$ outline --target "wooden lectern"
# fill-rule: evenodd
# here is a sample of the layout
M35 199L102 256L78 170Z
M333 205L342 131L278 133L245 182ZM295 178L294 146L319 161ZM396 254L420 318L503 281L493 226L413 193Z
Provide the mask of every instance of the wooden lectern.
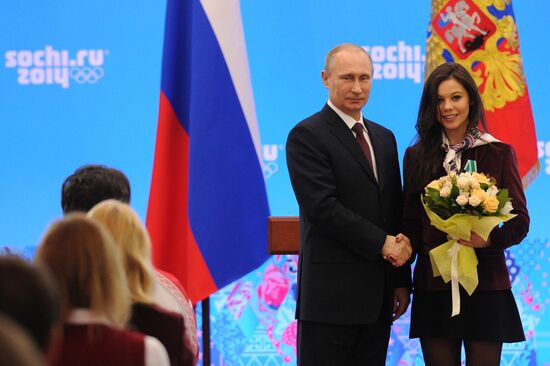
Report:
M270 255L281 254L299 254L300 242L300 232L299 217L295 216L286 216L274 217L270 216L268 219L268 252Z

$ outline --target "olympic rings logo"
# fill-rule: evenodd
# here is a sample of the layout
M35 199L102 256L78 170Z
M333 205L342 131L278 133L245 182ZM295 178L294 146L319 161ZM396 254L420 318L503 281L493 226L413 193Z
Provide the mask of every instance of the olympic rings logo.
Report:
M264 177L267 179L274 175L278 170L278 165L276 162L270 161L272 162L263 162L262 165L262 169Z
M71 68L70 73L70 77L74 80L79 84L89 83L90 84L94 84L100 79L104 76L104 72L103 68L99 67L90 67L84 66L86 67L75 67Z

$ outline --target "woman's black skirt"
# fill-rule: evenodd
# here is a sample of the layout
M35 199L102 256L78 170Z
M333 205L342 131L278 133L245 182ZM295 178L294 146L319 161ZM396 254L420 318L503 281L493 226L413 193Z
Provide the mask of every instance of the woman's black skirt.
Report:
M451 291L415 291L412 302L410 334L410 338L432 338L457 339L510 343L524 341L525 337L517 306L511 290L473 292L471 297L460 287L461 310L459 315L451 318L452 308Z

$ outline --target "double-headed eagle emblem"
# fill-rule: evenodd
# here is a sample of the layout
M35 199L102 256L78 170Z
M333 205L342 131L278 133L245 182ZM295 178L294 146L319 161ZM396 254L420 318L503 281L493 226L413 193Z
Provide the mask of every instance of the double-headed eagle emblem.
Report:
M426 70L426 76L440 64L446 62L456 62L461 64L469 70L474 78L482 96L486 110L490 111L504 107L508 103L514 101L526 93L526 85L522 62L519 52L519 44L515 20L509 0L441 0L432 2L432 13L427 43Z

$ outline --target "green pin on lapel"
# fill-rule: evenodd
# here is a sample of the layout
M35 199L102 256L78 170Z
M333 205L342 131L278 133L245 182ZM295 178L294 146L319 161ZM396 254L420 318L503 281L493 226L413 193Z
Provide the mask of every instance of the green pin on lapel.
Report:
M468 160L464 168L464 171L470 173L477 172L477 164L475 160Z

